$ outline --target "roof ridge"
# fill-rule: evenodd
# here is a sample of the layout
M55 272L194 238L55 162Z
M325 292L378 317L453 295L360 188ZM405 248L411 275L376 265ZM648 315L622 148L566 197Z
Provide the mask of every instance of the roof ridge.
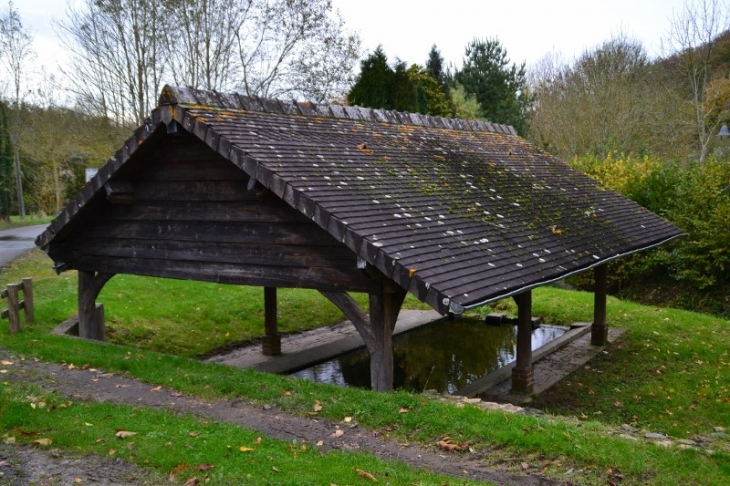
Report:
M195 104L213 106L229 109L240 109L251 111L280 114L294 114L306 116L320 116L406 125L410 125L480 132L491 132L517 135L516 130L510 125L494 123L482 120L472 120L441 117L391 110L367 108L356 106L332 105L264 98L233 93L221 93L216 91L165 85L158 100L158 105Z

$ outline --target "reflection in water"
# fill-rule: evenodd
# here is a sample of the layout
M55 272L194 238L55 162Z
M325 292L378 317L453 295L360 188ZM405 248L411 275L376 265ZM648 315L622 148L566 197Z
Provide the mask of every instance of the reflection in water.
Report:
M451 393L515 360L516 326L487 326L482 319L464 318L453 321L441 320L394 337L394 387L417 392L432 389L442 393ZM290 376L321 382L370 388L369 353L363 348L294 373ZM536 349L565 333L568 328L544 325L532 333L532 350Z

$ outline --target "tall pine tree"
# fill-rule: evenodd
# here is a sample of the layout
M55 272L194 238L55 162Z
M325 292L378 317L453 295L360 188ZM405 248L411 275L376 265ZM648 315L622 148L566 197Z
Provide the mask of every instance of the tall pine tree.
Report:
M510 63L506 51L497 40L481 40L475 39L466 46L463 67L455 73L454 80L464 87L465 91L475 95L484 117L493 122L511 125L522 135L526 133L531 99L528 93L525 67L524 63L519 66Z

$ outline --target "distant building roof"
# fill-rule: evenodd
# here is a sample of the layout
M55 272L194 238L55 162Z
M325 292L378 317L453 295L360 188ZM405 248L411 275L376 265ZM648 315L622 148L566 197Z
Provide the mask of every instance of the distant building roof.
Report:
M644 249L659 245L682 235L678 228L628 199L602 187L593 180L516 135L511 127L478 121L468 121L360 108L269 100L166 86L150 118L36 241L40 247L48 247L70 221L83 216L79 210L97 195L160 125L177 126L188 131L312 221L403 288L441 312L456 312L524 291Z

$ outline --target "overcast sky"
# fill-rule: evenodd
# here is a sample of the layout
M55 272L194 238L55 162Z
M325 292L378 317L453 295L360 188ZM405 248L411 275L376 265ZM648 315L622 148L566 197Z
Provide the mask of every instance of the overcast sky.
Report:
M409 63L424 63L432 45L436 44L447 63L461 64L465 45L474 38L498 38L512 62L533 64L549 52L557 52L570 59L622 32L641 41L651 57L660 54L660 40L667 35L672 14L682 8L684 0L458 0L443 1L422 0L332 0L334 7L340 11L347 25L361 35L364 50L372 51L381 43L390 60L398 58ZM67 0L16 0L14 4L35 37L35 48L38 55L37 63L53 71L65 58L51 21L63 18L67 9Z

